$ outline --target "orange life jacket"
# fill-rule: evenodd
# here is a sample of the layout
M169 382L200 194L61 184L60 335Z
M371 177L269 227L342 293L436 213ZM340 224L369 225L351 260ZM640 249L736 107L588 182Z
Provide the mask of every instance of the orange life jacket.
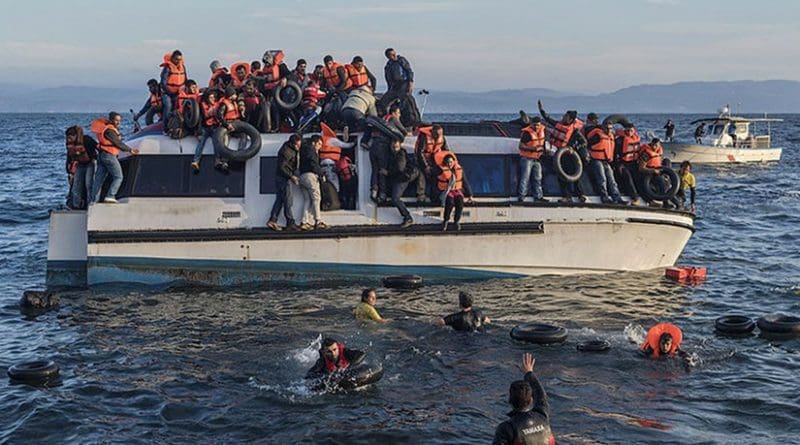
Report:
M369 84L369 77L368 77L366 68L363 64L360 70L348 63L345 67L348 78L348 83L349 85L347 89L354 89Z
M233 64L230 68L230 73L232 77L232 84L236 89L241 88L250 76L251 72L251 68L249 62L239 62ZM245 70L245 76L241 79L238 78L236 72L239 67L243 67Z
M341 80L338 74L337 69L342 66L336 62L332 62L331 69L328 69L326 65L323 68L323 76L325 80L325 84L327 88L334 88L338 86ZM345 89L348 89L350 87L349 82L345 85Z
M66 146L69 159L76 161L79 163L84 164L90 162L91 160L86 150L82 140L76 140L74 143L66 142Z
M160 95L158 94L150 93L149 103L150 103L151 108L156 109L161 108L162 106L162 100Z
M224 98L219 101L220 105L225 105L226 108L223 117L226 122L237 120L241 117L236 104L227 98Z
M310 82L303 90L302 106L304 109L311 110L315 109L318 105L319 101L320 100L326 97L326 93L320 89L319 85L315 82Z
M319 151L319 160L330 159L337 162L341 157L341 147L329 145L329 143L332 139L336 139L336 134L329 126L324 123L320 123L322 140L323 144Z
M184 103L186 100L191 99L199 100L200 93L188 93L185 86L180 89L177 97L177 101L176 108L178 112L182 112Z
M552 145L557 148L563 148L567 146L574 131L580 128L576 121L571 124L565 124L559 121L554 126L549 133L549 140Z
M608 129L601 127L596 127L587 134L587 139L593 138L597 136L599 138L597 142L590 146L590 154L592 159L603 161L613 161L614 156L615 140L614 135L609 133Z
M422 154L426 160L430 160L433 155L437 153L442 151L445 141L443 136L441 140L435 140L433 137L433 127L420 127L418 130L417 143L418 145L422 135L426 136L425 145L422 149Z
M171 53L164 54L163 63L160 65L163 69L165 66L168 70L167 84L166 88L169 93L173 94L177 94L181 86L183 86L186 80L186 76L185 67L183 62L179 65L175 65L171 60Z
M219 124L216 114L219 102L212 105L204 101L201 104L201 108L203 115L204 120L203 121L204 126L209 127L213 127Z
M633 135L629 136L623 131L617 131L617 135L620 139L621 144L620 155L623 162L629 163L638 161L641 142L638 132L634 131Z
M91 125L91 131L95 133L98 139L98 148L110 154L117 156L120 150L108 139L104 135L105 131L110 129L120 137L120 134L118 130L111 121L105 118L96 118Z
M639 349L644 350L649 346L653 351L652 357L656 358L661 355L660 346L660 339L661 335L667 333L672 336L672 345L667 354L672 355L678 350L682 341L682 332L676 325L669 323L659 323L651 328L648 332L646 339Z
M663 149L660 147L656 149L652 147L648 144L643 144L640 149L639 154L640 159L645 154L649 157L646 163L646 167L651 168L658 168L662 167L662 159Z
M545 136L545 129L543 125L540 125L538 130L534 130L533 125L525 127L520 131L523 133L527 133L530 137L531 140L524 144L523 145L524 148L520 148L519 151L520 156L532 159L539 159L544 152Z
M353 174L351 166L352 166L352 162L349 157L343 156L338 160L336 164L336 168L339 174L341 183L346 183L353 179Z
M225 68L220 68L212 73L208 84L208 88L215 88L222 87L222 85L218 85L218 79L221 75L226 74L227 74L227 69Z
M284 55L283 51L279 50L273 54L273 63L269 66L265 65L262 69L258 74L264 77L268 84L272 84L276 82L280 79L280 66L284 59ZM266 88L271 90L275 85L267 85Z
M437 189L442 192L447 191L450 180L455 173L455 184L452 190L461 190L463 186L463 170L454 154L448 151L440 151L434 154L434 159L437 165L443 170L437 177ZM452 168L447 167L443 160L448 156L452 156L455 162Z

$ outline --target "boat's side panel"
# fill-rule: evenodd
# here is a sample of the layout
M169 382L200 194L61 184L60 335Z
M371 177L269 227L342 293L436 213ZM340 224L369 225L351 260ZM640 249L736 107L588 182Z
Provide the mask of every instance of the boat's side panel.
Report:
M483 277L496 277L558 273L563 274L645 270L674 264L691 234L691 228L643 220L639 222L546 223L540 233L511 233L439 235L414 235L358 236L315 238L282 238L215 241L201 241L93 243L89 247L89 284L119 281L130 281L152 284L174 281L190 281L218 285L265 280L308 281L311 277L325 279L346 279L370 277L386 273L418 273L426 277L457 279Z
M61 286L85 286L87 281L86 276L87 248L87 216L85 211L53 210L50 214L48 234L47 270L46 283L49 287Z
M664 157L668 158L674 163L679 163L688 160L694 164L698 164L764 162L777 161L781 159L782 148L758 149L735 148L729 147L717 147L692 144L672 143L668 143L664 145Z

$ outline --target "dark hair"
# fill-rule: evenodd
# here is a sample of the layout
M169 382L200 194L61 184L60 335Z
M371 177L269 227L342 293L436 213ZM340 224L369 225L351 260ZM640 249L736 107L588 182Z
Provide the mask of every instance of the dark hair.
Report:
M293 134L289 137L288 142L292 145L298 141L302 141L302 139L301 135L297 134Z
M255 60L251 62L251 70L261 69L261 62L257 60Z
M369 296L369 294L376 291L376 289L374 288L367 288L362 291L361 297L361 301L366 303Z
M158 85L158 81L156 79L152 78L148 80L147 83L148 86Z
M325 57L324 55L323 62L325 63L333 61L333 57L330 55L326 55Z
M187 79L185 82L185 86L190 86L194 85L196 86L197 84L195 80L191 79Z
M68 136L74 135L77 137L78 141L82 141L83 139L83 131L82 127L75 125L77 126L72 126L67 128L65 132L65 137Z
M337 340L331 337L325 337L327 338L323 338L321 344L321 348L326 348L334 344L338 343Z
M219 98L220 95L218 90L214 88L208 88L202 93L201 100L203 102L207 102L209 96L212 94L216 97Z
M439 131L439 130L443 131L443 127L441 125L437 124L436 124L432 126L432 131Z
M313 144L319 141L320 142L322 142L323 141L322 136L318 135L314 135L309 138L309 143Z
M653 138L650 143L650 145L653 145L661 143L661 140L658 138Z
M681 163L680 168L682 169L688 166L689 167L691 168L692 166L691 162L688 160L686 160Z
M386 50L384 52L385 56L388 58L390 52L392 52L395 50L392 48L386 48Z
M224 94L226 98L230 97L237 94L236 90L232 85L228 85L225 89L225 90Z
M351 63L355 63L362 62L363 64L363 58L360 56L358 55L354 57L353 58Z
M298 59L296 63L297 66L302 65L307 65L307 64L306 60L301 58L302 59Z
M401 109L399 105L400 104L394 103L390 106L389 111L390 114L400 110Z
M509 391L509 402L515 410L524 410L532 403L533 399L531 386L526 382L522 380L512 382L510 386Z
M173 51L171 55L171 58L178 56L183 56L183 55L181 51L176 49L176 50Z
M108 119L112 121L116 118L114 117L120 117L122 116L118 113L114 111L110 111L112 112L109 112Z
M473 303L473 299L471 295L464 291L460 291L459 294L459 305L464 309L472 307Z
M659 340L659 344L660 344L666 341L672 341L673 339L672 335L668 333L664 333L660 335Z

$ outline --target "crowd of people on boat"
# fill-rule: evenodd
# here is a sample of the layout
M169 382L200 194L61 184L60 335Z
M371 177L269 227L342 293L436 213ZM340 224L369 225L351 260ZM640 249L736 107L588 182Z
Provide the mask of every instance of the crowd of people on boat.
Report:
M259 61L233 63L229 69L216 60L210 64L211 75L205 89L187 75L181 50L163 55L160 78L147 81L149 97L134 119L144 116L148 124L160 120L164 133L176 138L192 135L199 137L190 168L199 174L203 150L209 138L214 141L215 167L226 173L230 161L219 145L243 127L252 127L257 133L280 132L292 133L279 151L276 172L277 197L266 225L274 231L326 229L320 210L356 207L356 168L349 154L357 142L351 142L350 129L363 133L361 148L369 150L371 198L378 203L393 203L401 215L403 228L413 225L413 219L402 197L410 185L414 185L418 204L436 203L444 206L443 230L448 230L453 215L453 229L459 230L464 205L472 202L471 186L455 152L448 146L442 126L423 123L413 97L414 75L410 62L391 48L386 48L384 74L388 89L382 96L375 95L376 79L359 55L348 64L340 64L329 54L308 74L306 60L298 59L293 70L287 67L283 50L267 50ZM657 137L644 144L634 125L626 120L601 123L596 113L588 113L585 124L573 109L557 120L549 116L539 101L540 117L529 118L524 112L516 122L520 125L518 201L525 202L531 189L534 202L546 202L542 187L544 159L563 167L572 161L558 152L565 150L588 168L576 177L558 174L562 202L586 202L580 175L588 173L603 204L639 204L642 198L651 206L677 207L695 210L695 183L689 162L682 164L677 195L658 200L647 190L669 188L662 175L663 149ZM73 184L69 205L79 210L98 200L107 175L112 177L103 202L116 202L116 195L123 178L117 155L121 151L138 154L122 141L119 131L120 115L114 112L93 122L91 127L97 142L74 126L67 131L68 168ZM305 200L303 215L299 219L290 213L294 198L291 183L299 187ZM412 133L417 135L414 154L406 153L401 142ZM667 137L674 133L674 123L665 125ZM283 227L277 223L282 212L286 221ZM622 191L632 198L629 202L622 199ZM320 134L304 138L302 134L311 132Z
M534 372L535 360L532 354L524 353L519 367L523 374L523 378L510 383L508 401L513 410L508 413L509 419L499 424L495 430L493 444L555 444L555 437L550 425L551 413L549 399L546 391ZM367 352L347 347L344 342L327 336L321 342L318 359L305 375L305 380L319 381L343 375L350 369L366 361ZM679 327L669 322L656 323L649 329L639 349L644 356L655 359L677 357L687 360L689 355L681 349L683 334ZM460 291L458 297L460 310L444 317L434 319L433 324L439 326L450 326L453 330L463 332L484 332L490 321L474 304L474 297L468 292ZM386 323L391 320L382 317L375 308L378 293L374 287L362 290L360 301L353 311L354 318L366 322ZM323 390L327 388L322 385L314 387Z

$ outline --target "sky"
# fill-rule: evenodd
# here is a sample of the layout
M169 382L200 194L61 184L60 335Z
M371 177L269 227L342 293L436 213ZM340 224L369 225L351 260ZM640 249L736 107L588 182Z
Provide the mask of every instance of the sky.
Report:
M157 77L163 53L179 48L184 53L189 77L205 83L210 75L209 62L215 58L227 65L237 61L260 59L265 49L284 49L290 69L298 58L305 58L311 67L329 53L343 63L360 54L382 85L383 50L390 46L409 59L416 74L415 88L469 92L522 88L548 88L560 91L598 94L638 84L662 84L682 81L800 79L800 3L796 0L743 1L693 0L536 1L408 0L357 2L330 0L195 1L177 0L99 1L81 0L0 0L0 84L37 86L88 85L129 88L143 86L148 78Z

